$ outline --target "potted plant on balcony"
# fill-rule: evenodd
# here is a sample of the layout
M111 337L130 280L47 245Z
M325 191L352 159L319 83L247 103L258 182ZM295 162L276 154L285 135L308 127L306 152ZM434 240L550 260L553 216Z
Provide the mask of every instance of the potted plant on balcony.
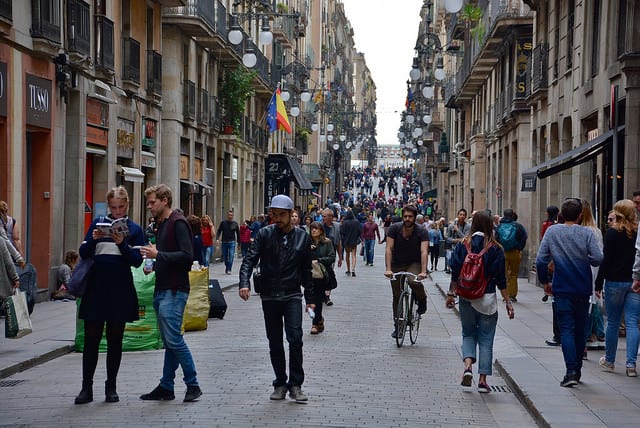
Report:
M241 122L246 106L246 102L255 92L252 86L252 83L258 73L253 70L249 70L241 66L232 70L226 72L219 90L219 96L224 113L224 119L225 133L238 132L241 126Z
M279 14L286 14L288 11L288 7L285 3L279 2L276 5L276 12Z
M479 6L471 4L466 4L463 8L460 13L460 18L467 23L467 27L471 35L476 42L481 42L486 32L486 29L482 21L483 15L483 10Z
M311 130L305 127L297 127L295 135L295 145L296 149L300 151L303 154L308 154L308 145L309 137L311 133Z

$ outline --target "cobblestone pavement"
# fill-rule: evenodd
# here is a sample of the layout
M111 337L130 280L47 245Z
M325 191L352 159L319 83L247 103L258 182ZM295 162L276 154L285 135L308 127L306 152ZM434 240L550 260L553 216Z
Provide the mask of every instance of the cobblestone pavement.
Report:
M496 371L489 381L495 391L489 394L479 394L474 388L464 392L459 385L462 365L459 354L460 328L456 313L445 309L440 290L430 281L425 282L429 298L428 312L422 322L417 344L397 348L392 338L391 293L387 280L382 276L384 245L377 245L375 267L367 267L359 258L356 278L346 278L343 267L336 270L340 285L332 294L335 305L325 309L326 330L317 336L309 336L310 320L306 315L303 324L306 381L303 388L310 398L309 404L298 404L288 399L280 403L269 400L273 373L270 365L259 299L256 295L247 302L241 302L234 287L224 292L229 306L224 320L210 319L207 331L186 333L186 339L195 357L200 382L204 394L198 403L182 403L185 386L178 381L176 387L176 400L168 402L143 402L138 397L156 386L161 372L164 351L128 353L124 355L118 381L119 403L104 403L105 356L101 355L94 385L94 402L80 406L72 404L81 384L81 353L70 353L4 378L0 390L0 426L80 426L87 427L141 426L328 427L520 426L537 426ZM178 369L177 381L183 375Z

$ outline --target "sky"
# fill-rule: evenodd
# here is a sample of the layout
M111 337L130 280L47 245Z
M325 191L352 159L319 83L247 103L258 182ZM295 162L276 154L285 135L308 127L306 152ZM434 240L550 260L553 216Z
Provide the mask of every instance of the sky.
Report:
M398 144L397 134L400 123L400 114L405 108L405 102L407 93L406 84L411 68L420 20L419 15L423 0L342 0L346 14L353 28L356 51L364 53L366 62L376 86L377 144Z

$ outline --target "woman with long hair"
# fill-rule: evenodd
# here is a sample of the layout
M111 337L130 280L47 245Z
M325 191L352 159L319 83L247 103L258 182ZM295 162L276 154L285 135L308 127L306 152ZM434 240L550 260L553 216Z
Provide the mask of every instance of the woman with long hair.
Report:
M139 319L139 307L136 290L134 286L131 267L139 267L143 260L139 250L133 247L145 245L144 232L140 226L127 217L129 206L129 196L123 185L110 189L106 196L107 203L110 213L106 218L107 222L126 217L128 232L125 234L120 232L107 235L96 228L96 223L104 218L94 219L78 252L83 259L94 258L94 263L88 279L88 285L79 307L78 317L84 321L85 338L82 361L82 388L75 400L75 404L83 404L93 401L93 379L98 361L99 346L106 323L107 354L106 363L107 377L105 385L106 402L118 402L119 398L116 389L116 380L122 356L122 345L125 323Z
M480 253L486 246L491 245L483 256L484 272L488 282L482 297L471 300L459 297L459 314L462 327L462 357L464 364L463 374L461 383L462 387L471 387L473 377L472 364L478 361L478 368L479 380L477 385L479 393L490 393L490 388L487 382L487 375L492 375L493 353L493 344L498 317L496 288L500 291L502 299L506 306L507 314L511 320L514 316L514 310L507 291L504 250L495 238L492 217L487 211L477 211L473 217L470 234L464 238L463 245L457 245L452 252L450 263L452 273L450 287L446 300L446 306L451 309L455 306L456 286L467 252L467 243L473 253Z
M212 256L215 251L214 240L215 234L215 227L212 219L206 214L201 217L201 225L202 251L203 266L208 267L211 261Z
M313 221L310 225L310 235L312 242L311 248L312 252L312 263L320 263L324 268L326 275L324 279L314 279L314 295L315 313L310 334L317 334L324 331L324 321L322 309L325 298L325 291L330 289L331 277L335 278L335 274L333 270L333 264L335 261L335 252L332 241L326 237L322 223Z
M596 292L599 298L604 287L604 302L607 315L607 323L605 335L605 355L600 358L599 363L602 369L606 371L613 371L618 343L618 332L623 312L626 328L626 375L630 377L637 377L636 364L640 335L638 327L638 322L640 318L640 293L634 292L632 288L633 280L632 275L636 251L635 247L638 229L638 223L636 211L633 201L626 199L615 203L613 209L616 220L607 231L604 240L604 259L600 267L596 281Z

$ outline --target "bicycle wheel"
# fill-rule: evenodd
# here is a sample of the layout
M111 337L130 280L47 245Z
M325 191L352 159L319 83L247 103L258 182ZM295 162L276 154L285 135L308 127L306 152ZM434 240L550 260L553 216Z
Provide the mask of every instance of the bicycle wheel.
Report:
M411 344L415 344L417 340L419 331L421 316L417 311L418 306L414 295L412 293L410 306L409 311L409 328L410 338Z
M398 303L396 313L396 343L398 347L401 347L403 344L407 326L408 320L409 298L409 293L405 291L402 291Z

